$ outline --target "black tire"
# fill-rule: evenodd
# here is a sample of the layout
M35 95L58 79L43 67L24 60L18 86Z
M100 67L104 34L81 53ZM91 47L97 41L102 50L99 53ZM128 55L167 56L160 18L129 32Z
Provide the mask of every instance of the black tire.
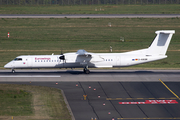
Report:
M91 72L88 70L86 70L85 73L88 74Z
M12 73L15 73L15 70L13 68Z

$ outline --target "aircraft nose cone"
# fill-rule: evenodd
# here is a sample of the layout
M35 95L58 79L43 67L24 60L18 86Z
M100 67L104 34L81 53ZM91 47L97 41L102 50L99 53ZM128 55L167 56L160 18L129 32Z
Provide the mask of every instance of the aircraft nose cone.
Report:
M4 68L11 68L11 67L10 63L6 63L8 64L4 65Z

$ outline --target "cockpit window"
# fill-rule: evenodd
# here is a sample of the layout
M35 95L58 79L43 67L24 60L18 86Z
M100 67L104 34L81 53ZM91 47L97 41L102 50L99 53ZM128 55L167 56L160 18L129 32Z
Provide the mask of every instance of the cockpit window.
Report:
M15 58L14 61L22 61L22 58Z

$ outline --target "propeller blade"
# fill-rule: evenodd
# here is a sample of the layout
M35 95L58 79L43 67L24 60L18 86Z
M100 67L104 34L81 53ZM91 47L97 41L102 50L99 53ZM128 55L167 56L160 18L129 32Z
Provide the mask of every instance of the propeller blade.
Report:
M61 47L61 55L63 55L63 49Z
M65 56L63 55L59 57L59 59L64 60L65 60Z

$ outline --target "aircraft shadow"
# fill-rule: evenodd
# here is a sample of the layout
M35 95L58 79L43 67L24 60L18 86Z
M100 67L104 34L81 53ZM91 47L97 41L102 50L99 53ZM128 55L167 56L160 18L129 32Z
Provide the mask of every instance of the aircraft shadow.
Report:
M113 70L90 70L90 74L86 74L82 71L78 70L66 70L62 71L61 69L61 71L55 70L40 71L42 70L36 71L38 70L34 71L26 71L28 70L21 71L23 70L19 71L18 70L14 73L13 73L10 71L2 71L1 70L0 75L69 75L67 74L72 75L109 75L107 74L111 75L114 74L112 75L117 75L130 74L128 75L135 74L152 74L150 75L155 74L175 74L180 75L180 71L155 71L147 70L149 71L145 70L145 71L141 70L133 71L135 70L129 71L124 70L126 71L124 71L120 70L122 71L115 70L111 71Z

